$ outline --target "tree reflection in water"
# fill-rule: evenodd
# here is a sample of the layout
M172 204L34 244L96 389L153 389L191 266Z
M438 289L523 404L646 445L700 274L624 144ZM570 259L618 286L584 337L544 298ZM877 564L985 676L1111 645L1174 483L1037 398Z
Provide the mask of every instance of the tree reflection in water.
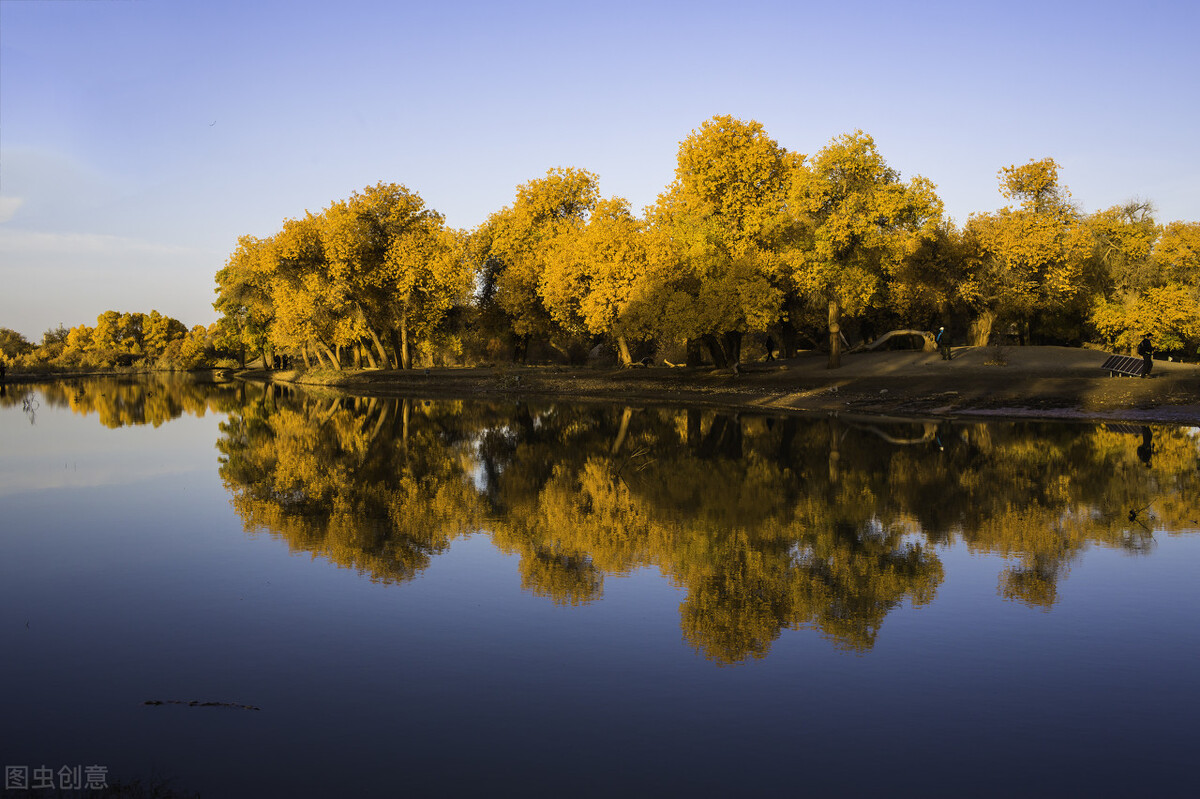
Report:
M246 399L247 386L239 382L217 384L178 377L170 373L156 373L151 375L133 375L126 377L83 377L36 385L37 391L46 407L65 408L82 415L96 414L100 423L109 428L144 425L159 426L183 415L203 416L208 412L229 412L241 407ZM0 398L0 407L19 405L30 392L23 390Z
M891 423L746 415L709 411L565 404L510 404L322 396L244 385L226 401L230 416L221 426L220 474L247 529L280 537L294 550L316 553L380 581L410 580L458 536L483 530L502 551L519 555L521 583L529 591L569 606L601 598L606 576L656 566L687 593L680 609L683 637L706 656L724 664L765 656L783 629L814 628L841 649L870 650L888 613L901 604L931 602L944 576L937 546L962 541L974 552L1001 555L1010 562L998 579L1001 597L1048 609L1073 560L1089 546L1115 547L1136 554L1150 550L1154 533L1195 529L1189 501L1197 492L1197 442L1190 430L1154 427L1152 466L1136 453L1142 439L1120 428L1030 423L980 424Z

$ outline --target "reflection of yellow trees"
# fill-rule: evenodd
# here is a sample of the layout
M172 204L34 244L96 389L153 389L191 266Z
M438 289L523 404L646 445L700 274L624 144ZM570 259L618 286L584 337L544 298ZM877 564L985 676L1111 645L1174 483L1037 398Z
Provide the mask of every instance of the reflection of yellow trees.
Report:
M96 413L102 425L110 428L149 424L155 427L185 414L201 417L210 411L224 411L238 405L242 387L230 384L222 385L204 384L165 375L156 375L136 378L92 378L46 384L38 388L47 406L68 407L75 413L86 415Z
M653 565L687 592L680 609L684 638L719 663L764 656L783 629L815 629L842 649L868 651L893 608L931 602L944 574L934 546L962 541L975 552L1000 554L1010 562L1000 579L1000 595L1043 608L1054 603L1058 584L1079 554L1096 545L1143 553L1153 541L1153 531L1195 529L1188 498L1197 491L1197 440L1186 431L1154 427L1152 451L1144 449L1142 430L1054 425L847 424L837 420L768 419L707 412L570 406L496 406L373 399L275 398L268 393L249 403L223 426L221 472L249 529L267 529L298 550L314 552L383 580L409 579L462 532L487 527L496 546L519 557L523 587L563 605L585 603L602 597L605 576Z
M763 420L717 415L707 420L677 418L672 412L643 412L623 439L617 417L597 417L592 428L582 428L579 419L539 419L536 436L513 448L498 483L504 512L494 525L494 540L507 549L521 553L526 584L564 604L597 598L602 588L594 572L621 573L640 565L655 565L689 591L681 609L684 634L694 645L716 660L731 662L765 654L784 628L814 627L848 648L868 649L886 613L906 598L916 602L928 601L941 578L941 564L930 551L902 542L900 532L884 535L876 523L874 503L863 503L861 486L833 491L838 501L830 504L827 486L797 481L798 470L780 451L801 452L799 445L784 445L784 438L796 439L797 420L788 420L774 434ZM558 460L542 483L517 470L521 463L552 463ZM811 446L811 455L827 458L824 447ZM555 441L570 438L571 444L559 450ZM804 500L803 492L816 489L816 495Z
M448 444L440 432L429 405L415 411L427 424L413 424L412 401L377 400L306 400L281 404L268 397L232 415L223 427L221 475L234 496L233 503L249 530L263 529L286 540L293 550L311 552L384 581L408 579L427 566L432 556L446 549L451 539L477 525L477 499L465 472L470 462L462 456L463 442Z
M936 459L912 450L897 453L891 464L891 485L896 498L916 517L925 536L939 541L961 537L974 551L999 554L1015 562L1001 577L1001 595L1046 608L1055 602L1058 578L1065 574L1073 560L1089 546L1118 548L1134 554L1146 551L1152 543L1152 530L1178 530L1196 526L1191 498L1198 487L1197 469L1200 464L1195 437L1178 428L1146 427L1154 443L1150 467L1140 462L1136 449L1143 440L1139 428L1120 431L1059 425L1033 424L964 428ZM1140 511L1132 520L1130 510Z

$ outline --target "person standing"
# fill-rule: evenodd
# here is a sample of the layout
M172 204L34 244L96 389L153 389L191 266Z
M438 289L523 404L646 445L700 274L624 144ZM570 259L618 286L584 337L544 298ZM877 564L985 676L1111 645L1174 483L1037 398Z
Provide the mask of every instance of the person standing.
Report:
M952 360L952 354L948 336L946 335L944 327L940 327L935 339L943 360Z
M1137 353L1142 356L1143 360L1142 378L1148 377L1152 368L1152 356L1155 350L1149 333L1145 333L1143 338L1137 348Z

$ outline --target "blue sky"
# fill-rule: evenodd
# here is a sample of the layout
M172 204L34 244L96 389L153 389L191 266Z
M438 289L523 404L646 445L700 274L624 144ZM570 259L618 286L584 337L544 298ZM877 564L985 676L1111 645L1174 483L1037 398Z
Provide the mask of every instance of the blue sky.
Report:
M874 136L882 154L906 178L920 173L933 181L955 221L1002 206L995 175L1002 166L1050 156L1061 164L1060 177L1086 212L1138 197L1155 203L1160 221L1200 221L1200 97L1199 4L1079 2L932 3L676 2L455 2L425 3L181 0L0 0L0 323L37 341L49 326L89 324L105 309L166 313L190 324L213 322L213 278L242 234L269 235L287 218L314 211L377 181L404 183L457 227L471 228L512 200L516 186L557 166L583 167L599 174L601 191L644 207L671 181L678 142L716 113L758 120L783 147L811 154L836 136L859 128Z

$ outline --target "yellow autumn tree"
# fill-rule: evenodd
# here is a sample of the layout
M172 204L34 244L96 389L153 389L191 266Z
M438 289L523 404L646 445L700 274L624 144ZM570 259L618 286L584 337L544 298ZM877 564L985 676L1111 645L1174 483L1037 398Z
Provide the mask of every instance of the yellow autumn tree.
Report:
M582 228L599 198L596 175L585 170L573 168L553 168L543 177L518 186L514 203L493 214L472 234L470 246L473 261L481 276L480 301L485 310L503 317L503 323L517 339L517 351L522 354L533 337L548 338L556 328L554 318L544 303L539 289L550 255L560 237L575 234Z
M281 230L272 237L268 256L271 272L271 295L275 314L270 330L271 341L277 346L301 351L306 360L311 350L322 362L335 369L341 368L341 360L336 350L351 331L338 324L352 317L347 302L344 283L339 283L327 267L327 259L321 237L321 220L310 212L303 219L286 219Z
M650 265L656 287L654 302L660 310L660 329L666 336L704 341L718 367L738 363L741 339L745 332L765 330L780 318L785 274L777 250L790 175L803 158L789 152L768 136L758 121L742 121L730 116L716 116L706 121L680 144L674 181L648 211L655 238Z
M888 280L894 280L905 262L938 234L943 209L932 182L918 176L907 182L883 160L872 137L859 131L836 138L797 171L789 198L789 210L793 216L792 246L789 251L790 276L800 293L827 311L830 348L829 368L840 367L841 340L840 323L842 315L863 313L881 293Z
M538 293L553 319L568 330L609 336L615 344L622 366L630 365L629 337L642 337L650 331L652 322L649 304L647 245L643 223L632 215L627 199L614 198L598 202L585 226L559 236L548 250L545 270L539 278Z
M1143 334L1150 334L1159 350L1175 350L1195 354L1200 344L1200 223L1173 222L1164 227L1142 232L1135 240L1135 256L1142 260L1135 270L1128 270L1134 278L1117 284L1111 296L1100 299L1093 307L1090 321L1113 348L1131 351Z
M221 312L231 339L231 346L243 354L248 351L262 354L265 366L274 359L269 332L276 313L271 292L275 267L271 240L244 235L239 237L236 248L216 276L216 300L213 304L214 309Z
M1003 197L1020 201L1020 207L1006 207L995 213L971 215L965 231L973 246L973 274L959 289L964 300L975 310L976 319L972 326L971 344L985 345L997 321L1011 321L1027 329L1034 316L1051 316L1086 307L1089 288L1084 271L1095 244L1092 233L1071 201L1069 191L1058 183L1058 165L1052 157L1003 168L999 173Z
M319 214L307 213L302 218L285 220L281 229L267 240L244 236L218 276L218 299L214 306L226 314L222 329L250 344L262 341L265 359L271 361L270 344L300 353L308 364L310 353L333 368L342 368L350 355L358 366L364 354L372 365L409 367L412 340L430 336L454 306L465 303L474 279L465 251L463 234L447 228L442 215L426 207L419 195L398 184L381 182L327 207Z
M442 215L426 207L418 194L399 184L381 182L352 195L348 200L332 203L320 216L321 240L328 263L328 276L345 297L349 315L340 321L345 331L341 337L350 341L367 338L383 366L411 367L412 340L429 335L455 304L465 301L473 278L464 254L461 236L446 228ZM382 338L390 337L395 357L390 358Z

